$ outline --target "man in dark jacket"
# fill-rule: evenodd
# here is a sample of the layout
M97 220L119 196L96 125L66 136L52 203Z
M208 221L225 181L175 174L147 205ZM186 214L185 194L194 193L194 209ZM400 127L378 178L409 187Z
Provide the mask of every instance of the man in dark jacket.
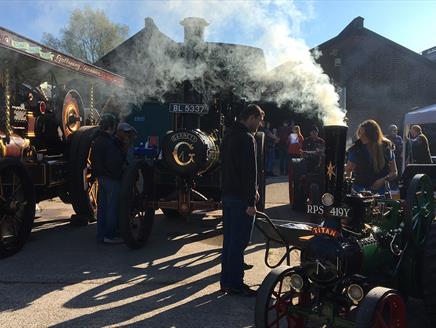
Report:
M227 130L222 143L222 192L224 236L222 253L221 290L230 294L238 294L248 296L254 296L256 292L252 290L243 282L244 272L244 250L248 245L256 211L256 203L260 197L257 191L257 170L256 141L253 135L259 127L264 117L264 112L259 106L251 104L240 113L239 120L232 127Z
M114 133L116 129L116 120L114 116L110 114L104 114L101 119L100 124L100 128L96 133L91 152L91 158L93 173L97 178L99 186L98 190L97 213L97 241L111 244L124 242L118 235L118 216L119 196L121 185L122 170L125 159L120 144L114 137Z

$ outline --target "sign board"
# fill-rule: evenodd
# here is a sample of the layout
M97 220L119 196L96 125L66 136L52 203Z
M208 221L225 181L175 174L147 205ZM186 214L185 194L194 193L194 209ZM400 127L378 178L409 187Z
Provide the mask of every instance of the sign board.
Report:
M207 104L197 104L177 103L171 103L169 106L169 112L171 113L192 114L198 114L203 115L201 114L206 114L209 112L209 108Z
M54 50L24 37L18 35L4 28L0 27L0 47L4 47L23 54L54 65L68 69L90 76L104 80L115 84L121 87L124 85L124 78L115 74L93 65L84 62L77 59Z

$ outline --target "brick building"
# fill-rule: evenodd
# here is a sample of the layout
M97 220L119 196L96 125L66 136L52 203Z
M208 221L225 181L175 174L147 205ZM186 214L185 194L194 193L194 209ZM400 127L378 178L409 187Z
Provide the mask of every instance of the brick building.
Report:
M262 49L243 45L211 42L204 42L204 29L208 24L204 19L191 17L185 19L180 22L184 29L184 42L176 42L160 31L151 18L146 18L144 28L97 61L97 65L126 77L126 83L132 92L129 98L136 106L133 120L141 123L140 134L144 131L148 135L163 136L171 124L171 116L168 111L168 102L208 103L207 93L213 94L222 92L226 88L233 91L246 86L248 81L253 79L252 73L255 69L266 71L266 63ZM193 83L198 95L195 99L186 99L186 79ZM145 134L139 139L147 139Z
M358 124L365 119L376 119L385 130L390 123L401 125L404 114L415 107L436 103L436 63L364 27L364 21L363 17L357 17L335 37L321 44L317 48L322 54L317 60L329 77L338 85L346 88L346 106L348 113L350 133L354 133Z

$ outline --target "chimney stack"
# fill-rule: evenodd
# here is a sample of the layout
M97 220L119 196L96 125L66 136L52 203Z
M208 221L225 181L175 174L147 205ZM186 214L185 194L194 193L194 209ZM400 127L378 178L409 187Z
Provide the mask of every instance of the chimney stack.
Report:
M183 19L180 23L184 28L184 43L188 45L188 44L193 45L204 43L204 33L205 27L209 25L205 19L197 17L188 17Z

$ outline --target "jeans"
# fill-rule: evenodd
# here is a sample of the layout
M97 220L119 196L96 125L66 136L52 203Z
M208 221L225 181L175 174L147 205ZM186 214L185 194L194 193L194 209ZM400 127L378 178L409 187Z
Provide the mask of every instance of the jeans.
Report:
M229 196L223 196L223 227L224 225L223 244L221 262L222 269L220 282L222 287L231 288L241 288L243 285L244 270L243 266L244 262L244 251L250 240L252 230L254 221L254 218L246 214L247 206L245 202L235 197Z
M119 201L121 185L121 181L102 176L98 178L97 212L97 241L101 242L104 238L108 238L112 239L118 235L118 219Z
M280 171L280 175L288 175L289 157L286 145L279 145L279 153Z

